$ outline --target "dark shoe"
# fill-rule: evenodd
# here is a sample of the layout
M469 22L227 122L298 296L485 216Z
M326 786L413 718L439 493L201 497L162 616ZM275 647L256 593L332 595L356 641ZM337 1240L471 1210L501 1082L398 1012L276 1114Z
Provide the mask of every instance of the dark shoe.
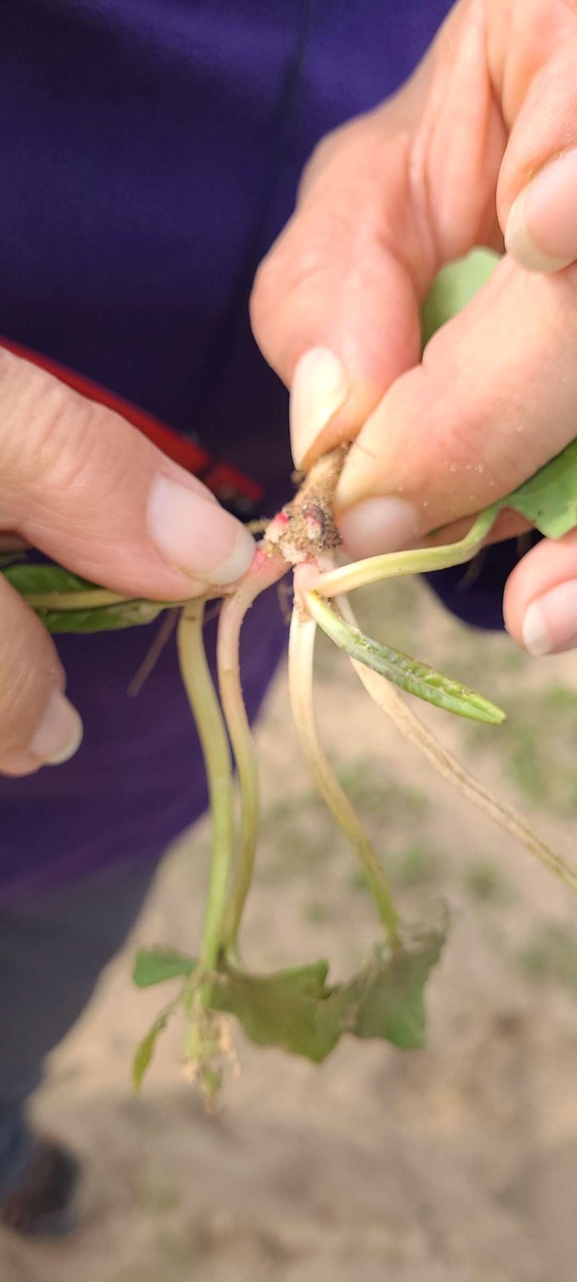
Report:
M24 1236L58 1236L70 1232L75 1226L74 1202L80 1173L79 1163L67 1150L48 1140L39 1140L36 1144L32 1157L16 1188L0 1200L0 1224Z

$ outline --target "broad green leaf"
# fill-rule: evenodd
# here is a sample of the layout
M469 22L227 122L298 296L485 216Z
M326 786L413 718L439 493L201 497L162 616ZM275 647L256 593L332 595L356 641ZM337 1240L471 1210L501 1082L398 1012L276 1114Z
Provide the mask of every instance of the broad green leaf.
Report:
M133 981L138 988L145 988L178 977L190 977L194 972L197 965L195 960L170 949L140 949L136 957L133 972Z
M124 629L129 627L148 624L156 619L161 612L166 609L166 605L144 600L134 600L104 607L75 610L37 610L38 615L48 630L53 634L74 633L91 633Z
M153 1057L158 1037L166 1027L171 1011L165 1011L159 1016L137 1048L133 1063L133 1082L136 1092L140 1089L144 1077Z
M102 591L97 586L54 564L41 565L18 563L7 567L1 572L14 588L26 597L42 596L48 597L54 594L54 609L32 604L48 630L53 633L89 633L121 629L150 623L166 608L166 604L140 599L135 599L104 605L86 606L85 602L78 610L59 608L58 594L82 594Z
M435 332L468 304L480 288L487 283L499 260L499 256L486 249L476 249L464 258L448 265L442 269L435 279L421 310L422 347L424 347Z
M358 1038L382 1038L402 1049L420 1049L425 1043L424 989L431 970L438 961L446 935L447 925L446 920L441 927L407 943L402 951L395 954L385 945L377 945L358 974L347 982L337 987L324 1004L321 1018L328 1021L332 1029L336 1023L341 1033L348 1033Z
M526 517L541 533L553 539L559 539L577 525L577 439L503 501L500 506L512 509Z
M376 641L342 619L330 604L312 593L307 596L307 603L316 621L337 645L353 658L379 673L404 690L417 697L454 714L477 721L499 725L505 718L504 712L486 698L463 685L381 642Z
M260 1046L273 1045L316 1062L322 1061L336 1045L340 1035L337 1021L324 1021L319 1018L319 1009L329 991L325 987L328 966L322 961L311 965L266 976L251 975L241 970L225 968L212 990L211 1008L233 1014L240 1020L248 1037Z
M336 1047L341 1036L347 1034L362 1038L382 1038L403 1049L411 1049L423 1046L425 1030L424 989L429 973L438 960L446 933L446 920L442 926L408 942L394 953L387 945L377 945L360 971L348 981L335 986L327 985L327 967L325 962L267 976L255 976L226 966L213 986L210 1007L236 1015L251 1040L261 1045L275 1045L319 1063Z
M39 565L26 562L10 565L2 571L6 579L22 594L29 594L57 592L85 592L96 586L56 564L43 564Z

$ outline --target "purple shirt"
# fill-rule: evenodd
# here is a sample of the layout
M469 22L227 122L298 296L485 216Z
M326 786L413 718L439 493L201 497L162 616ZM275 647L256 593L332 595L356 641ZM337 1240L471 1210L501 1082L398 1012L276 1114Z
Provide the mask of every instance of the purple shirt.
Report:
M286 392L262 359L250 334L246 304L255 267L292 210L299 174L314 144L328 129L380 102L405 79L429 43L449 7L448 0L375 4L373 0L185 0L11 0L3 11L0 56L0 333L63 362L148 410L264 483L269 514L286 495L289 470ZM85 744L72 762L25 779L0 778L0 897L6 898L84 874L111 861L152 860L204 808L207 798L199 749L171 643L136 700L125 693L155 634L155 625L127 632L58 640L71 695L85 722ZM285 642L285 625L273 591L249 614L244 647L244 684L251 715L255 714ZM473 594L459 596L456 576L438 577L435 585L457 611L482 626L500 626L501 558L492 553Z

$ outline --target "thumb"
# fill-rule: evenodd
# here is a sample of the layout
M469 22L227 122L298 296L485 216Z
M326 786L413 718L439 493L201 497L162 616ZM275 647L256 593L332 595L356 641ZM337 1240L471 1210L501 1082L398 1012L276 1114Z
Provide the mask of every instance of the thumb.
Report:
M241 576L250 564L255 546L248 530L221 508L201 482L173 463L119 415L79 395L28 362L0 349L0 530L16 531L34 546L76 572L116 592L172 601L200 594L210 585L227 585Z
M529 6L492 0L487 9L489 17L488 57L492 80L510 136L500 165L497 189L497 211L509 253L488 284L463 312L436 334L424 353L422 366L403 375L387 393L358 436L344 470L337 496L344 540L355 556L391 549L476 511L505 495L562 449L575 436L574 377L577 338L574 322L577 267L558 272L577 258L577 83L574 72L577 49L577 13L559 0L531 0Z

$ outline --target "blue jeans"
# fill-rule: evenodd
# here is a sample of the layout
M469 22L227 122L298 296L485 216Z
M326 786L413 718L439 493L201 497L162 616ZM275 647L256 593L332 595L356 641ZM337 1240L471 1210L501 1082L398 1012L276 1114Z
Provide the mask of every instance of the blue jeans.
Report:
M62 890L3 909L0 913L0 1172L0 1196L17 1182L28 1160L33 1142L26 1125L26 1101L42 1080L43 1058L56 1046L78 1018L89 999L102 969L120 948L139 913L157 866L147 866L144 870L108 870Z

